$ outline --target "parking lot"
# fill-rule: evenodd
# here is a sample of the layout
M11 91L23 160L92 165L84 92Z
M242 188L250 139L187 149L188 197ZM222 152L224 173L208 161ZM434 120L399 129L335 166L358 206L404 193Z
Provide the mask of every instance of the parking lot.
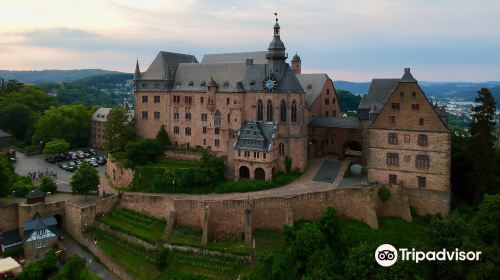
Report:
M69 184L71 178L74 172L70 172L59 167L59 163L68 163L70 160L64 160L59 162L51 163L44 160L47 157L44 155L39 155L27 156L17 151L17 162L14 164L16 172L20 175L27 176L31 173L36 172L41 172L43 173L48 172L49 174L54 173L57 175L54 179L58 187L58 191L65 192L71 192L71 188ZM98 170L101 179L104 174L106 169L106 165L99 165L95 168ZM97 151L99 156L107 156L101 151ZM76 159L76 161L82 161L85 159ZM75 162L75 159L70 161Z

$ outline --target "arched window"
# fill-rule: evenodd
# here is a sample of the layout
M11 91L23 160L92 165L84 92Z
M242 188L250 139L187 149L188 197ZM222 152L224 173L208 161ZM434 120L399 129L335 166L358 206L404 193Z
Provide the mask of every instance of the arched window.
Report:
M283 143L280 143L279 146L279 155L282 156L285 154L285 147Z
M281 100L280 105L280 121L282 122L286 122L286 104L284 100Z
M272 122L273 120L273 104L271 100L268 100L267 103L267 120L268 122Z
M297 122L297 104L296 100L293 100L291 108L291 121L293 122Z
M221 113L218 111L216 111L214 118L214 126L216 127L220 127L221 125Z
M263 119L263 105L262 100L259 99L257 102L257 119L258 121L262 121Z

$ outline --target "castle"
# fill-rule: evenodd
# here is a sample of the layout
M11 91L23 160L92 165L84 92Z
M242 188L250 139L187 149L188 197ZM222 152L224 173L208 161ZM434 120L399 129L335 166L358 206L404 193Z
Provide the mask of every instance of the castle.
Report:
M332 80L327 74L301 74L301 58L296 54L289 65L286 61L288 56L280 36L280 26L276 18L273 37L267 52L208 54L199 63L195 56L168 52L160 52L145 72L141 72L137 61L134 78L135 92L135 119L138 136L153 139L162 125L166 128L174 144L189 147L201 146L224 158L228 172L237 180L246 178L269 180L279 171L285 171L285 157L292 159L292 169L305 170L309 158L332 153L362 165L369 183L399 185L407 189L415 203L425 203L423 196L436 198L436 203L449 203L450 183L450 160L451 140L446 114L429 101L408 68L404 72L401 79L373 79L369 92L364 96L357 111L357 118L342 118L336 93Z

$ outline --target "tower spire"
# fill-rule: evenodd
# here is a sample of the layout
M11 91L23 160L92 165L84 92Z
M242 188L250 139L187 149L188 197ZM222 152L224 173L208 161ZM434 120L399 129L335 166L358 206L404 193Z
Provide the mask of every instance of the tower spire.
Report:
M138 59L137 57L135 71L134 76L134 80L136 80L140 79L141 75L140 69L139 66Z

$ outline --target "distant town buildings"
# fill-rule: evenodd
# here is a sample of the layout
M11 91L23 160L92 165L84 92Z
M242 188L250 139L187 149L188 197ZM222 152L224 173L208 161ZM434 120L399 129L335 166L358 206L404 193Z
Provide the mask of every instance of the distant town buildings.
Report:
M105 140L104 136L105 134L105 124L107 120L108 116L111 112L113 108L99 107L93 114L91 118L90 146L92 147L101 149L104 148ZM134 115L133 111L126 100L124 100L123 107L130 115L129 121L132 121Z

